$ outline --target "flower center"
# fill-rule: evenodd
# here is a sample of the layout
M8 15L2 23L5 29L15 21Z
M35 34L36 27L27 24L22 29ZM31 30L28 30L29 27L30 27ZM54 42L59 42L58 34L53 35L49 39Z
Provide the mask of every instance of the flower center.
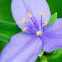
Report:
M42 36L42 32L41 31L37 31L36 34L38 37L39 35Z
M22 20L21 23L24 23L26 24L26 27L21 31L26 31L27 30L31 33L33 33L37 35L38 36L42 36L42 34L44 30L46 25L47 25L47 21L43 22L42 21L42 15L44 18L45 14L44 16L43 12L41 12L41 18L40 25L42 26L38 26L37 21L32 15L33 14L28 13L29 18L30 17L33 24L30 23L30 24L25 23L25 22L25 19ZM41 32L41 30L42 30L42 31Z

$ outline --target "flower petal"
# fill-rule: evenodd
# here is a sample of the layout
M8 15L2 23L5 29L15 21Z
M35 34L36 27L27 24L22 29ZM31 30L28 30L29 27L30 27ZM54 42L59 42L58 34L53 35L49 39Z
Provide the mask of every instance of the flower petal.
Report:
M54 23L53 23L51 27L44 32L43 37L44 45L43 50L47 52L49 52L62 48L62 18L57 19Z
M27 34L20 33L15 35L10 39L10 42L6 45L1 54L1 62L34 62L37 58L39 54L42 50L42 40L41 42L40 38L35 37L35 35Z
M22 29L23 30L25 27L27 27L27 29L26 32L33 31L29 29L30 28L34 30L35 28L33 24L41 26L41 12L44 14L44 16L42 16L42 23L44 23L45 21L49 21L50 17L51 14L50 13L49 7L47 3L46 0L12 0L11 10L12 9L12 15L13 15L15 21L16 21L17 24L20 27L20 29ZM28 16L28 13L30 13L30 15L32 15L32 17L30 17ZM36 22L37 24L35 24ZM29 28L28 26L30 26ZM37 29L38 27L36 28ZM22 22L22 23L21 23ZM23 22L24 22L24 23ZM31 27L32 27L32 28Z

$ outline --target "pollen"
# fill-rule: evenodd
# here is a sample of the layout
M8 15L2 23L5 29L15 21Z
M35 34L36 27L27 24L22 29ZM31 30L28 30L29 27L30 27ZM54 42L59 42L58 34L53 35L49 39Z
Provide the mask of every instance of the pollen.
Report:
M45 21L45 24L44 22L43 26L47 25L47 21Z
M39 35L42 36L42 32L41 31L37 31L36 34L38 37Z
M25 22L25 19L24 19L20 22L23 23Z
M36 32L36 35L39 36L39 32Z
M28 28L27 27L22 30L23 31L24 31Z
M44 16L43 12L41 12L42 16Z
M31 17L33 16L29 13L27 14Z

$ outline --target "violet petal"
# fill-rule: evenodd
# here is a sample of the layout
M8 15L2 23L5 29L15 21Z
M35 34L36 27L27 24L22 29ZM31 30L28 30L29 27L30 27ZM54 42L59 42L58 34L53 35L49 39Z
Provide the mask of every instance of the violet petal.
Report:
M1 62L34 62L35 61L42 50L42 40L34 35L28 34L30 35L26 34L21 33L14 35L10 40L10 42L6 45L1 54L1 58L0 56Z
M19 28L23 30L25 27L27 27L26 33L27 32L29 32L29 30L32 31L31 29L28 28L33 27L32 28L33 29L34 27L34 30L35 30L34 26L32 26L33 24L32 20L28 15L29 12L32 16L33 20L33 21L37 23L39 26L40 27L41 27L41 12L43 12L45 16L42 17L42 23L45 23L43 22L48 21L49 23L50 15L51 15L50 12L49 7L46 1L47 0L12 0L11 8L13 17L14 17L14 19L19 27ZM25 22L23 23L20 22L24 19L25 19ZM28 25L29 25L32 24L30 27L27 26ZM36 29L37 29L37 28L36 27ZM40 29L41 29L42 28L40 28Z
M47 52L49 52L60 49L61 47L62 49L62 18L60 18L56 20L49 29L46 30L43 34L43 39L44 45L43 50Z

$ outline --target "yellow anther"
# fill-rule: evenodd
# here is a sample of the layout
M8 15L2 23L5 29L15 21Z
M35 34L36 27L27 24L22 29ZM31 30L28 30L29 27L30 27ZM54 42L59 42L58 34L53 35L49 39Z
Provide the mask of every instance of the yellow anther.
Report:
M36 32L36 35L39 36L39 32Z
M45 21L45 24L44 22L43 26L47 25L47 21Z
M33 16L29 13L27 14L31 17Z
M23 23L25 22L25 19L24 19L20 22Z
M24 31L28 28L27 27L22 30L23 31Z
M42 16L44 16L44 15L41 11Z
M36 34L38 37L39 35L42 36L42 32L41 31L37 31Z

